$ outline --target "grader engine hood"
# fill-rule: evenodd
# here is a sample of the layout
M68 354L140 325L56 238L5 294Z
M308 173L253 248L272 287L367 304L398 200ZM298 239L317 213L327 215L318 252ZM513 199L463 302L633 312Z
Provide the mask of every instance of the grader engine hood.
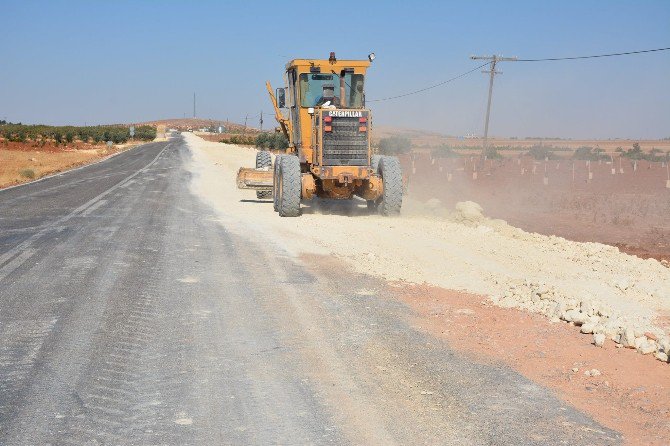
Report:
M369 162L369 133L370 115L369 110L331 109L320 110L318 122L320 138L321 166L367 166Z

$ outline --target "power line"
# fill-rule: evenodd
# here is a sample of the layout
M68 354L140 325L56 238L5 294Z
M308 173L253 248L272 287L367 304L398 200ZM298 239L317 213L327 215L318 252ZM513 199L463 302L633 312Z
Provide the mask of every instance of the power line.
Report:
M647 53L653 52L666 51L670 50L670 47L667 48L662 48L645 50L615 53L595 55L554 58L530 59L517 59L517 61L524 62L531 62L554 61L586 59L619 56L638 54Z
M554 58L528 59L515 59L515 61L526 62L558 61L565 60L572 60L598 58L620 56L665 51L670 50L670 46L666 48L661 48L635 51L615 53L595 55ZM376 99L369 99L365 102L377 102L395 99L404 97L420 93L446 84L472 73L489 64L491 62L488 62L473 69L445 81L414 91L399 95Z
M458 75L452 78L425 88L399 95L384 98L376 99L369 99L365 102L378 102L383 101L400 98L420 93L446 84L456 80L474 72L487 65L491 62L487 62L473 69Z

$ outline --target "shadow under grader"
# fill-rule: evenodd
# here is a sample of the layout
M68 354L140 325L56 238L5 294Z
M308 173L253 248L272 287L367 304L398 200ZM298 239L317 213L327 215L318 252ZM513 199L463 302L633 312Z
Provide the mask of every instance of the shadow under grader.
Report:
M241 199L243 200L238 200L242 203L246 203L263 204L272 204L272 200L264 200L256 199L258 200L248 199Z
M354 217L376 215L379 213L376 209L369 209L365 200L357 198L353 198L349 200L338 200L314 198L314 199L301 201L301 214L310 215L310 214L335 215ZM240 199L239 203L262 204L273 204L272 200L256 199Z
M368 208L365 200L355 198L348 200L324 200L316 198L309 201L302 201L301 206L302 214L313 214L336 215L355 217L360 216L364 216L377 215L377 210Z

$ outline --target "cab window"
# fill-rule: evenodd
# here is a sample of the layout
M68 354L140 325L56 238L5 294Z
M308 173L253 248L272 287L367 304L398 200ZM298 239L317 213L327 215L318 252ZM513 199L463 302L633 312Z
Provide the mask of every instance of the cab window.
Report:
M334 73L304 73L299 76L300 102L302 107L317 107L322 106L327 103L340 107L355 108L359 108L363 106L363 94L364 88L363 81L364 77L362 74L344 73L345 95L344 102L340 97L340 76Z

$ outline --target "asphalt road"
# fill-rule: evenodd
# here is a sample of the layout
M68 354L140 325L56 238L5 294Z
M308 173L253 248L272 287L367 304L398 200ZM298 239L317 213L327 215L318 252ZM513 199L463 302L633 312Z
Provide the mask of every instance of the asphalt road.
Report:
M83 444L132 445L245 444L617 444L621 438L508 368L475 363L451 350L448 345L412 328L404 305L377 292L363 293L359 290L383 290L385 284L339 267L336 261L300 259L252 233L245 239L226 230L220 217L190 192L189 148L178 137L169 141L147 144L97 164L28 185L0 191L0 445Z

